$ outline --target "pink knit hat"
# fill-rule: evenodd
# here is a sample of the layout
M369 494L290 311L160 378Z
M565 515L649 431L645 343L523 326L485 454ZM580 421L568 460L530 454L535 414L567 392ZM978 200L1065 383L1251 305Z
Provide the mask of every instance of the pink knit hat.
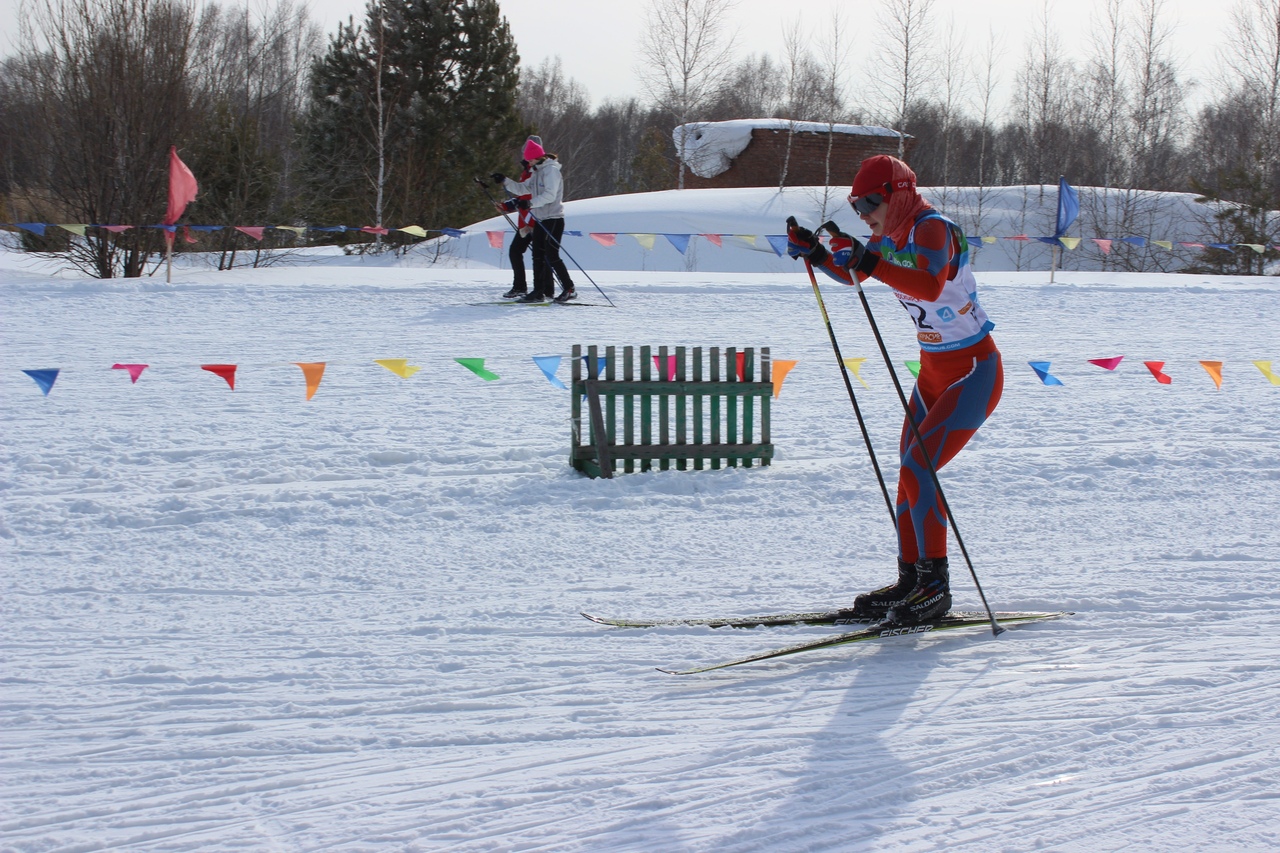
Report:
M545 152L540 137L536 136L530 136L524 145L522 153L522 159L532 162L545 156Z

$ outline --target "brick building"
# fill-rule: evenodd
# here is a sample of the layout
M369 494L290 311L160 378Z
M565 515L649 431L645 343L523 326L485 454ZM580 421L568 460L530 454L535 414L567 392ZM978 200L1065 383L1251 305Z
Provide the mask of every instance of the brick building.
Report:
M826 160L830 144L830 180L833 185L849 184L863 159L879 154L898 155L899 134L891 129L872 126L799 122L775 119L757 119L682 125L672 132L678 153L683 135L688 134L685 156L689 169L685 177L685 188L721 188L787 186L820 186L827 183ZM916 140L908 134L905 138L905 156L908 161ZM787 178L781 182L785 162ZM788 140L791 154L787 159Z

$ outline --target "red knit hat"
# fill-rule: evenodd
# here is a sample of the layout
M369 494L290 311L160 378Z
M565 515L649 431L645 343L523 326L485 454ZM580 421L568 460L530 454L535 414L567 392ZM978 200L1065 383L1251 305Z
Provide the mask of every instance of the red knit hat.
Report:
M881 193L887 196L898 190L914 190L916 186L916 175L903 161L888 155L876 155L863 161L851 187L851 198L857 198L873 193Z

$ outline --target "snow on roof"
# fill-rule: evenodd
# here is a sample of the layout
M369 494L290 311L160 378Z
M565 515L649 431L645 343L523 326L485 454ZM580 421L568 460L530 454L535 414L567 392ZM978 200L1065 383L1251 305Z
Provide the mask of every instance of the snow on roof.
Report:
M898 132L885 127L817 122L795 121L784 119L742 119L722 122L697 122L677 126L673 131L673 139L678 151L683 147L686 164L699 177L710 178L720 174L730 168L732 161L749 146L753 129L761 129L780 131L824 133L832 132L851 135L893 137L899 136Z

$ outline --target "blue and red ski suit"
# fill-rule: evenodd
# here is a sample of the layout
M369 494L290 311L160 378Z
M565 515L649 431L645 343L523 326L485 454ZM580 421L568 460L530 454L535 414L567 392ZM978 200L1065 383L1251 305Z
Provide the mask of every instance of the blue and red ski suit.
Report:
M866 249L881 257L872 275L891 287L916 324L921 367L908 407L924 442L923 452L904 417L900 443L900 467L896 506L900 558L908 562L947 556L947 519L922 454L927 451L938 471L964 447L995 408L1004 389L1001 355L989 333L993 325L979 304L969 260L968 244L959 226L927 206L916 214L906 234L898 234L901 245L888 235L871 239ZM820 267L834 279L852 285L854 274L864 281L865 275L848 270L848 240L833 239L832 253Z

